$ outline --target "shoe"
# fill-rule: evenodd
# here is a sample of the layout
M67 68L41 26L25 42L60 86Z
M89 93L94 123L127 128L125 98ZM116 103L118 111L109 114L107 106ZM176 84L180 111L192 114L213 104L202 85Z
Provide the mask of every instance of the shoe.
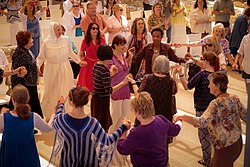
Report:
M209 165L202 159L203 160L199 160L198 163L204 166L209 167L211 166Z

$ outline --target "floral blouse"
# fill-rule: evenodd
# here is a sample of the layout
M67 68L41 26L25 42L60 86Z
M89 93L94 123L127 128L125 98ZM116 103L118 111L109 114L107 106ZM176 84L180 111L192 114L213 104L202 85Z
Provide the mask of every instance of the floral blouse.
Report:
M164 24L159 28L163 30L165 29L165 24L166 16L164 15L163 14L160 18L154 14L153 14L149 16L148 23L148 28L150 32L152 30L152 26L153 27L159 24L159 20L160 21Z
M12 75L11 78L12 85L13 87L18 84L21 84L27 86L35 86L37 85L38 75L36 62L34 56L31 51L30 51L24 47L20 46L18 46L14 53L12 57L12 70L13 70L21 66L24 66L27 70L27 74L22 78L21 78L16 75Z
M220 97L213 100L209 105L207 109L201 117L198 117L194 118L196 128L197 127L208 127L210 138L211 143L214 145L215 149L220 150L233 144L238 140L241 135L242 131L241 123L240 119L242 119L245 123L246 121L247 111L246 109L240 101L240 99L235 95L230 95L227 97Z

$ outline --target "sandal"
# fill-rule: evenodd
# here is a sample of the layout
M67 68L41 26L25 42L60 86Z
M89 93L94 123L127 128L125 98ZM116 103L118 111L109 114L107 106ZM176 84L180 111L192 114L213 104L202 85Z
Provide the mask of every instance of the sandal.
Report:
M209 167L211 166L209 165L202 159L203 160L199 160L198 163L204 166Z

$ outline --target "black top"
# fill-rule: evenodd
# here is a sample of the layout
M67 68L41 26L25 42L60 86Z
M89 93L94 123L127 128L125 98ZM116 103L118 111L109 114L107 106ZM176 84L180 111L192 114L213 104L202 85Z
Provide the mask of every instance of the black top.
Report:
M12 75L11 78L12 85L13 87L18 84L20 84L28 86L36 86L38 78L37 67L35 59L30 51L24 47L20 46L18 46L15 51L12 57L12 69L14 70L19 67L22 66L24 66L27 70L27 74L22 78L21 78L16 75Z
M158 77L153 74L148 74L150 75L146 75L143 80L138 91L138 92L145 91L149 93L150 93L151 97L152 97L155 109L155 115L162 115L166 117L169 121L171 121L175 111L173 111L172 102L172 96L176 94L177 92L177 86L175 81L168 75L165 77Z

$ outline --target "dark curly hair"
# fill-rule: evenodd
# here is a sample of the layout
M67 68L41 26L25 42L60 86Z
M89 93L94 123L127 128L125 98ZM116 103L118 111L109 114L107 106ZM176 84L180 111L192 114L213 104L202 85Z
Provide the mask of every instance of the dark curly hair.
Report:
M89 45L92 40L91 33L90 32L94 24L95 25L98 27L97 42L97 44L100 44L101 42L101 36L99 26L98 24L93 22L94 23L90 23L87 30L85 37L85 40L88 46L89 46Z
M17 45L20 46L24 46L28 44L30 39L32 38L32 33L28 31L19 31L16 36Z

